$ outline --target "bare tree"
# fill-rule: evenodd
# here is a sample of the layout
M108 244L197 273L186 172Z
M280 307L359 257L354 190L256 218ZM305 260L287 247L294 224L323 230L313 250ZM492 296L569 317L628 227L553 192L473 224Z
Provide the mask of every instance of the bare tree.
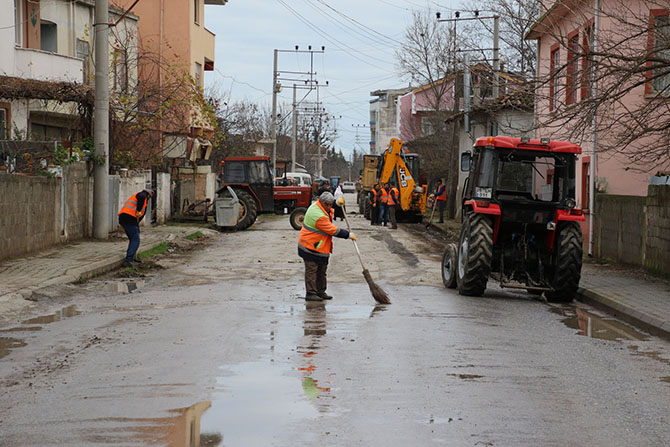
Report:
M571 12L571 18L558 22L548 17L541 24L540 30L559 45L557 52L566 55L559 63L547 64L537 82L538 126L551 136L580 143L589 142L596 134L598 152L607 157L623 157L631 163L629 169L647 172L656 169L670 169L670 22L667 15L653 15L652 10L668 10L670 3L666 0L650 0L642 7L621 2L599 10L601 23L608 23L594 33L593 21L596 11L588 7ZM558 31L578 28L579 34Z

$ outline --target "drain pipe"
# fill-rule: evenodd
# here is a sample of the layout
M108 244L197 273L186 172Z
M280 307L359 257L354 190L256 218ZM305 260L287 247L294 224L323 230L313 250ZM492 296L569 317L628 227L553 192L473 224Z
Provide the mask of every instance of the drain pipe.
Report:
M592 91L591 97L594 102L592 117L592 130L591 153L591 158L589 166L589 174L590 178L589 185L589 210L590 214L589 223L589 237L588 256L593 257L594 238L595 200L596 166L597 158L596 152L597 138L597 106L595 102L597 91L597 78L596 73L597 67L595 54L598 50L598 33L600 9L600 0L595 0L594 26L592 40L593 38L593 63L591 69L592 83L591 87Z

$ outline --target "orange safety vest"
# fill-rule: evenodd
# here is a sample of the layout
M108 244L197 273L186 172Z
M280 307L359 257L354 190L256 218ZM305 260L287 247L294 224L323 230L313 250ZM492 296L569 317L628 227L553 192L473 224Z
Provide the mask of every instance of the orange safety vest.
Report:
M388 205L390 206L394 206L399 204L400 197L399 196L399 191L396 187L392 187L388 194ZM395 196L395 201L391 193L392 192L394 192Z
M129 198L124 204L118 214L119 215L124 213L132 216L136 218L140 218L145 214L148 200L145 199L144 204L142 209L138 213L137 206L138 201L137 196L139 192Z
M437 200L446 201L447 199L446 194L447 196L446 190L446 186L441 184L437 191L436 198Z
M373 188L371 192L372 192L373 196L372 203L373 206L376 206L377 200L377 190L376 190Z
M390 197L387 191L383 188L379 191L381 192L380 202L383 204L388 204L390 199Z
M332 208L328 214L318 200L310 206L305 214L302 228L300 231L298 243L301 247L318 256L328 257L332 250L332 238L340 229L332 223L333 213Z

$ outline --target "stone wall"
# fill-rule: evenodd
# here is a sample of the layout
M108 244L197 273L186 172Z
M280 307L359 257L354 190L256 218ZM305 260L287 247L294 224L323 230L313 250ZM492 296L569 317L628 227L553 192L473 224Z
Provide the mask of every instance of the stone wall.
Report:
M595 227L596 244L595 255L599 258L626 264L641 266L665 274L670 274L670 187L650 185L647 197L599 194L596 199L596 214Z

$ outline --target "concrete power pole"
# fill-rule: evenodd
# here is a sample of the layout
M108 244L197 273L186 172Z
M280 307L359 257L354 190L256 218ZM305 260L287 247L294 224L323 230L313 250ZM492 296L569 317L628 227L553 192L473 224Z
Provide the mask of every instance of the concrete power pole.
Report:
M98 160L104 160L104 163L96 164L94 174L93 235L95 239L108 239L109 233L109 163L108 159L109 149L109 52L108 44L109 32L108 0L96 0L95 5L95 97L94 122L94 133L95 153Z
M297 85L293 84L293 112L292 135L292 141L291 164L291 172L296 172L296 155L297 133L297 123L298 117L296 97L296 86Z
M273 146L271 163L272 169L272 174L273 178L277 176L276 169L277 136L277 94L279 91L279 86L277 82L278 73L277 72L278 50L274 49L273 77L272 92L272 136Z

